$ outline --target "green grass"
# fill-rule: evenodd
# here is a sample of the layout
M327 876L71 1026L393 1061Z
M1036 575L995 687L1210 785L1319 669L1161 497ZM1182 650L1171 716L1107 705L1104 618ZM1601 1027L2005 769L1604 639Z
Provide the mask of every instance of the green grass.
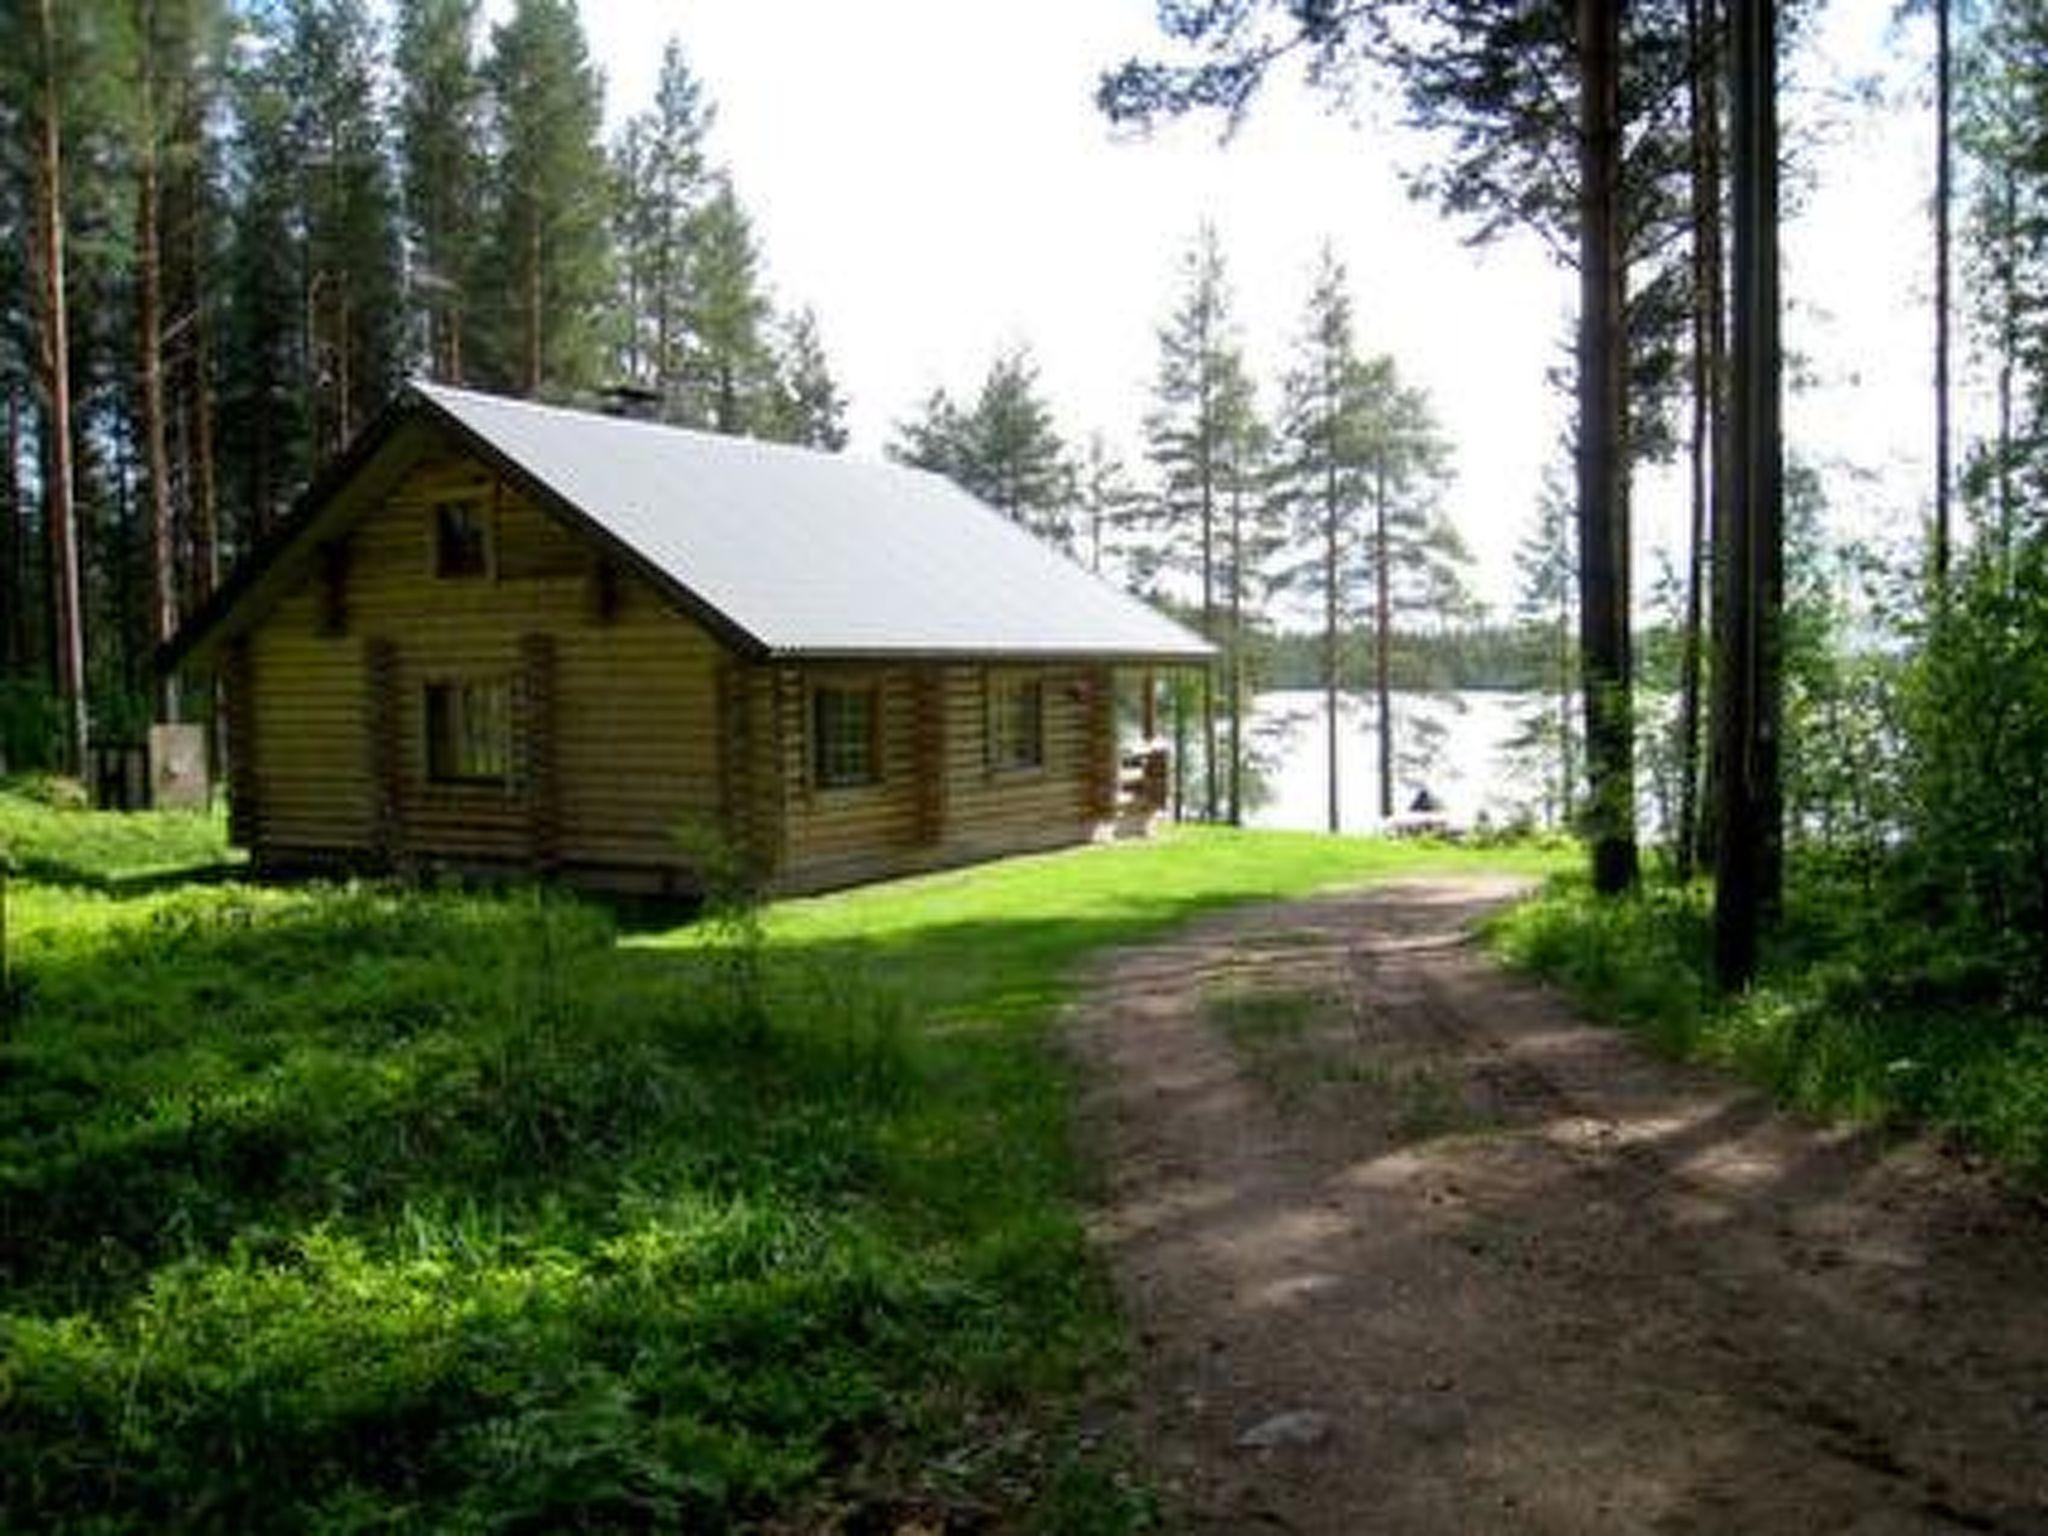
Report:
M1422 868L1513 859L1303 837L1212 834L1024 860L776 907L768 913L766 1028L741 1017L730 963L691 928L620 929L610 910L562 895L402 890L371 885L108 887L103 876L153 864L135 823L1 800L11 835L24 833L65 876L14 884L8 931L25 1002L0 1061L0 1529L424 1530L807 1525L851 1505L884 1530L913 1514L972 1504L1046 1531L1132 1530L1149 1503L1085 1426L1087 1404L1117 1385L1122 1340L1104 1279L1083 1241L1066 1116L1070 1085L1048 1033L1080 958L1226 904ZM167 829L161 868L218 837Z
M17 876L52 883L105 886L134 883L237 862L240 858L227 847L225 817L219 813L155 812L122 815L96 814L73 807L79 796L68 780L43 778L0 780L0 856Z
M1787 1103L1827 1116L1941 1133L1995 1156L2037 1185L2048 1185L2048 1018L1999 1005L1982 971L1906 921L1889 922L1860 912L1841 892L1793 894L1789 920L1756 985L1739 999L1716 998L1710 986L1710 916L1706 892L1653 888L1623 901L1599 901L1579 881L1559 881L1540 898L1497 918L1491 930L1496 948L1509 960L1560 982L1596 1015L1637 1028L1668 1053L1725 1065L1768 1087Z

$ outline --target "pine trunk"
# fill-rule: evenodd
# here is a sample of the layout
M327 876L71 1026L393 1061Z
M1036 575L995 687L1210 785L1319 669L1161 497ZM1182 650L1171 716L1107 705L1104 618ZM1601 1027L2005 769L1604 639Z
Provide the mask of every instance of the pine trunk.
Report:
M68 315L66 310L61 126L53 0L39 0L38 15L43 68L34 183L38 283L38 337L41 380L44 395L45 515L48 544L54 680L63 709L61 749L64 767L81 775L86 768L87 722L80 567L73 489Z
M1375 488L1374 551L1375 597L1375 685L1378 717L1379 807L1383 822L1394 816L1394 723L1391 705L1391 574L1385 467L1383 462L1376 467Z
M1323 564L1324 609L1323 666L1327 736L1327 830L1332 833L1340 832L1339 675L1340 616L1338 594L1338 548L1336 472L1333 464L1326 469Z
M1595 889L1604 894L1621 894L1636 883L1627 513L1625 492L1626 378L1625 271L1621 210L1622 146L1619 96L1620 0L1577 0L1576 17L1580 79L1579 123L1581 316L1578 353L1580 613L1589 798L1587 813Z
M176 545L167 436L162 336L163 285L160 228L160 185L154 85L155 62L150 45L153 18L146 0L138 8L138 29L143 45L138 96L139 125L136 196L137 334L140 407L149 511L150 561L150 635L154 649L167 643L177 627ZM152 668L157 718L176 720L179 704L175 676Z
M1950 0L1933 0L1936 28L1936 184L1934 206L1935 236L1935 482L1932 574L1937 605L1945 603L1951 556L1951 514L1950 509L1951 459L1950 314L1952 169L1951 160L1952 61L1950 35Z
M1690 160L1693 231L1689 538L1685 598L1685 627L1682 635L1678 811L1671 841L1677 878L1682 885L1692 880L1698 846L1706 546L1714 457L1713 427L1718 416L1713 355L1721 323L1719 311L1719 190L1714 147L1719 135L1718 98L1713 79L1719 60L1714 0L1688 0Z
M1721 764L1719 831L1716 848L1715 971L1722 988L1736 990L1755 978L1762 925L1777 909L1781 882L1778 765L1778 636L1782 567L1779 384L1774 9L1769 0L1736 0L1732 8L1732 75L1734 258L1732 442L1734 476L1716 712Z
M4 398L4 421L0 421L0 516L6 520L0 528L0 593L0 673L16 678L27 676L32 649L28 625L30 609L29 522L22 500L18 469L20 443L18 394L10 379Z
M1231 493L1230 538L1230 567L1231 575L1229 621L1230 630L1227 660L1229 683L1228 747L1229 766L1228 795L1228 822L1233 826L1243 825L1243 753L1242 720L1244 705L1243 655L1244 651L1243 585L1244 565L1241 490L1234 482Z

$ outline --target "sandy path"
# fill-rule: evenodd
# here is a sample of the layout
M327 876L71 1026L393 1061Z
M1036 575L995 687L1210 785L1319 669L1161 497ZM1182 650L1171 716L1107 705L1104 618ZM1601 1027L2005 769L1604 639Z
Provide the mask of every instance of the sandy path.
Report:
M1542 989L1499 973L1461 934L1510 882L1421 882L1237 912L1104 962L1071 1034L1088 1082L1081 1122L1105 1181L1096 1226L1140 1346L1137 1438L1177 1530L1343 1532L2048 1532L2048 1218L1927 1147L1896 1147L1790 1120L1724 1077L1655 1060L1624 1035L1586 1025Z

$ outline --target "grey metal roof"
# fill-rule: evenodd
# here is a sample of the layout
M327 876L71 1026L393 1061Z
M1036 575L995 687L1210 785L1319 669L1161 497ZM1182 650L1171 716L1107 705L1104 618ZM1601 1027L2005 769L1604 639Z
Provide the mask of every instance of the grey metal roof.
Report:
M904 466L552 407L417 382L416 394L488 448L770 653L793 656L1008 655L1169 661L1207 658L1213 649L1192 632L1078 566L943 477Z

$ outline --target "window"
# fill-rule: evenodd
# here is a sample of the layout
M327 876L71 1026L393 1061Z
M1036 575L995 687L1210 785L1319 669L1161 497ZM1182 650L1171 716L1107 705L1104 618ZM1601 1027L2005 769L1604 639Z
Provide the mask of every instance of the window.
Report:
M988 737L990 766L1001 771L1043 767L1044 761L1044 692L1042 680L1036 676L996 673L990 675L988 689Z
M819 687L812 695L812 740L815 783L823 789L874 784L880 780L879 721L878 695L875 688Z
M427 775L432 783L504 785L509 781L511 765L511 688L506 681L446 681L427 684L425 695Z
M474 578L486 576L489 570L488 532L483 508L479 500L443 500L434 506L435 574L441 578Z

